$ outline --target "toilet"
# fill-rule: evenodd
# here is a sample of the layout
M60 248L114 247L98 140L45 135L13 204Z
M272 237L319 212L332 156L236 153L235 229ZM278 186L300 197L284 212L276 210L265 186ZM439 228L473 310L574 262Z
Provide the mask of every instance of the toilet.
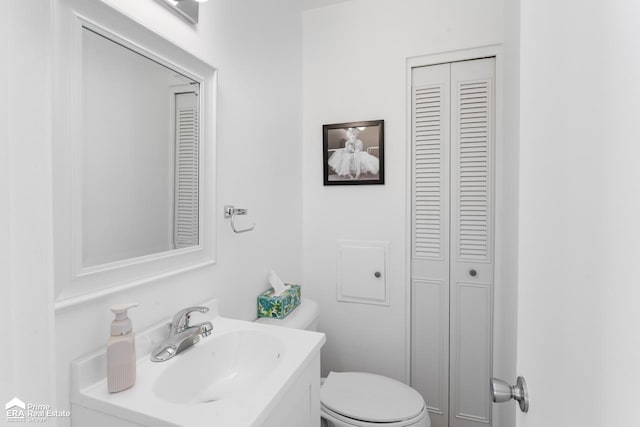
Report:
M431 423L424 400L417 391L405 384L394 379L370 373L354 372L331 372L323 382L320 391L322 426L335 427L430 427ZM318 303L303 297L300 305L284 319L260 318L255 322L271 325L316 331L319 312Z

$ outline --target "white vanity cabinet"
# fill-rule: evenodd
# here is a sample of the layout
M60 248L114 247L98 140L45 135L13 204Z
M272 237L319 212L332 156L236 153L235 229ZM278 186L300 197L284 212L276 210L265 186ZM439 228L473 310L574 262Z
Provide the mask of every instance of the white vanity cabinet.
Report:
M256 424L256 426L267 427L301 427L305 426L314 427L320 427L320 355L318 353L309 364L286 390L281 398L276 404L273 409L269 411L263 423Z
M143 425L102 413L96 410L87 408L76 404L71 404L71 422L73 427L91 426L94 427L134 427L143 426Z

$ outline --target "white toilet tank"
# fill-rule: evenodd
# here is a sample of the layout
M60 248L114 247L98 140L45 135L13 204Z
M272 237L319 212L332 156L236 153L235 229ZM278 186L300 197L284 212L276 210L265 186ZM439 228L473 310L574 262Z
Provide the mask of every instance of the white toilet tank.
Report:
M292 312L283 319L269 318L258 318L256 322L265 324L312 331L317 331L317 327L319 312L318 304L314 301L306 298L301 298L301 302L299 306L295 308Z

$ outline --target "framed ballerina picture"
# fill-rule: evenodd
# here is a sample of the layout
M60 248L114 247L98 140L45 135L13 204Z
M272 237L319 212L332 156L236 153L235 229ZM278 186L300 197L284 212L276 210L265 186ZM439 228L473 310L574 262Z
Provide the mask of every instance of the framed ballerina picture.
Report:
M384 120L368 121L323 125L323 159L324 185L353 185L384 184Z

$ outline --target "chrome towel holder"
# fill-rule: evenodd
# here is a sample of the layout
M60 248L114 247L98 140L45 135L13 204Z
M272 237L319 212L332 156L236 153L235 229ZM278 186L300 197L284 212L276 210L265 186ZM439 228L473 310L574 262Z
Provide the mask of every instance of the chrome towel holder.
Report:
M242 233L246 232L251 231L255 228L255 222L248 228L240 229L236 228L235 219L236 215L246 215L249 210L242 208L236 208L232 205L224 205L224 218L230 218L231 222L231 226L232 230L236 233Z

